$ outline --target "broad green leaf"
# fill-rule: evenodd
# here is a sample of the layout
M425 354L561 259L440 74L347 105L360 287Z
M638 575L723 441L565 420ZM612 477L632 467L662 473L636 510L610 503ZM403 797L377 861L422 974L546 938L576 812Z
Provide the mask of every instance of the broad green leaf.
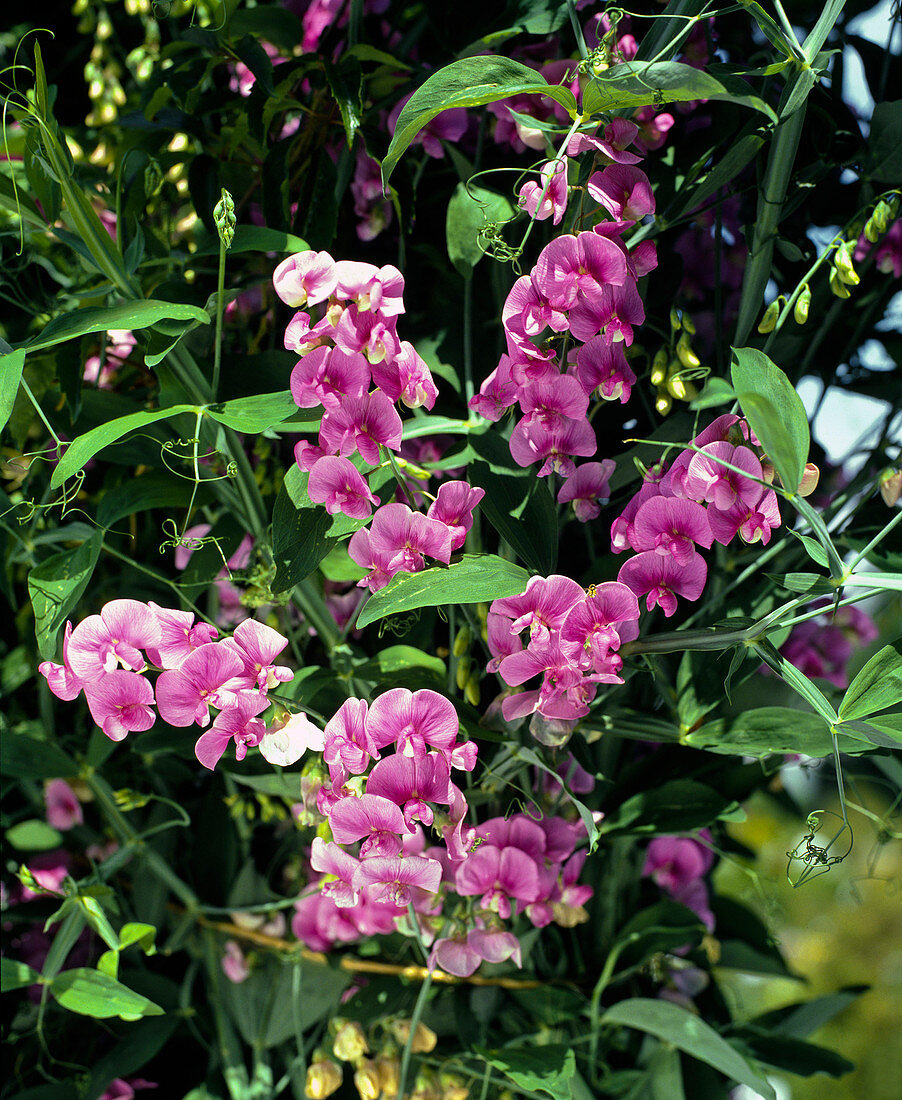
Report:
M729 403L735 400L736 395L730 383L725 379L713 376L708 379L702 392L688 405L692 411L701 410Z
M486 1062L499 1070L522 1088L548 1095L555 1100L571 1100L570 1082L576 1071L574 1050L560 1043L547 1045L511 1046L496 1050L476 1049Z
M583 93L583 110L586 115L651 105L702 99L721 100L749 107L766 115L775 123L777 119L772 109L759 97L749 94L750 85L739 77L724 76L718 77L687 64L672 61L656 62L633 61L615 65L588 83Z
M119 931L119 943L120 949L124 949L134 944L138 944L144 953L149 955L155 953L154 941L156 934L156 929L153 925L137 922L126 922Z
M651 1100L687 1100L683 1084L681 1061L679 1051L669 1046L659 1046L650 1059L648 1069L650 1076L648 1094Z
M100 554L102 532L97 530L91 538L78 547L55 554L33 568L28 576L28 588L34 614L36 639L41 656L46 660L52 660L56 654L56 641L59 629L76 606L90 579Z
M7 830L5 836L6 842L21 851L46 851L59 846L62 841L62 834L44 821L36 819L31 819L18 823Z
M695 830L711 825L721 814L735 809L735 801L706 785L693 780L681 779L669 781L648 791L641 792L629 798L620 806L606 815L600 827L601 834L666 834Z
M808 419L801 399L784 373L760 350L749 348L733 349L732 382L744 414L773 464L786 490L794 493L800 485L808 457L810 442Z
M896 187L902 177L902 100L877 104L873 113L869 138L868 175L870 180Z
M22 962L3 956L0 960L0 992L7 992L40 982L40 974Z
M21 779L36 779L57 778L77 775L79 770L78 765L54 743L37 739L23 734L3 732L3 750L0 754L0 772L5 775Z
M243 433L258 434L282 422L299 411L288 389L280 392L257 395L233 400L207 407L206 413L214 420Z
M797 753L821 758L833 753L833 742L827 722L818 715L808 712L779 707L765 707L707 723L698 730L682 735L681 742L692 747L720 754L763 757L773 754ZM868 746L861 741L839 734L838 741L840 751L854 754L867 751Z
M69 445L51 477L51 489L58 489L66 480L77 472L99 451L132 432L162 420L186 413L197 414L198 407L190 405L176 405L168 408L149 411L141 411L118 418L108 423L102 424L79 436Z
M484 253L479 244L478 235L487 224L507 221L514 215L514 207L504 195L476 186L459 183L448 205L446 221L446 238L449 258L458 272L466 278L470 275Z
M519 746L512 752L515 758L527 762L550 776L563 787L578 813L586 830L590 854L597 845L600 835L600 831L591 810L574 794L561 774L549 766L535 750L525 746Z
M751 15L767 39L789 58L797 57L799 52L788 38L780 25L754 0L738 0L739 5Z
M825 568L828 566L828 559L827 554L824 548L817 540L792 530L789 533L799 540L803 545L809 556L818 564Z
M382 165L382 180L385 187L396 164L417 133L442 111L457 107L475 107L517 95L529 94L546 96L563 105L572 118L576 118L577 106L575 98L568 88L548 85L542 76L533 69L510 59L498 56L479 56L457 60L432 75L416 90L400 112L393 137Z
M88 333L115 330L138 330L150 327L163 320L192 321L207 324L212 320L205 310L192 305L162 301L136 299L131 301L124 301L109 307L92 307L75 310L55 318L36 336L21 346L28 353L60 343Z
M902 701L902 639L898 639L875 654L860 671L847 690L838 710L840 718L844 721L866 717Z
M835 726L835 730L840 736L844 734L867 742L872 745L898 750L902 744L902 713L879 714L866 720L855 720L845 721Z
M277 569L276 575L272 583L272 592L277 593L291 589L312 573L335 545L335 540L326 536L333 519L323 508L311 507L298 508L292 498L286 479L274 505L272 529L273 547L273 559Z
M774 580L784 588L792 592L799 593L826 594L835 592L835 587L830 580L822 575L808 572L791 572L778 577L771 574L766 574L769 578Z
M310 250L309 244L298 235L263 226L236 225L235 233L229 253L255 252L298 253ZM210 234L202 238L195 255L219 255L219 239Z
M811 706L829 725L838 721L838 717L830 702L812 681L781 654L769 640L750 645L751 651L757 653L768 666L811 705Z
M830 1021L868 990L868 986L859 985L847 987L834 993L814 998L806 1003L788 1005L771 1011L750 1021L756 1026L772 1032L777 1032L788 1037L803 1038L818 1030Z
M441 677L447 674L446 666L442 659L411 646L402 644L387 647L379 652L374 658L355 669L355 675L364 678L373 678L411 670L418 668L426 669Z
M193 496L195 505L199 507L207 503L210 489L202 482L198 485L178 477L168 471L150 471L104 493L100 500L97 512L97 521L104 529L109 529L127 516L150 509L164 509L171 515L178 514L179 510L187 508Z
M13 409L24 367L26 354L25 350L21 348L0 355L0 432L5 428Z
M709 1065L735 1082L745 1085L768 1100L776 1100L776 1094L760 1069L746 1060L709 1025L698 1016L671 1002L647 998L635 998L618 1003L604 1013L601 1019L602 1026L618 1025L628 1027L653 1035L663 1042L671 1044L693 1057Z
M119 937L112 927L106 914L97 898L83 894L79 894L77 899L83 910L88 923L113 952L118 951L120 944Z
M799 1039L758 1030L750 1025L738 1029L735 1034L759 1061L767 1065L800 1076L811 1076L822 1072L836 1078L843 1076L853 1070L855 1066L836 1052L812 1043Z
M372 594L358 617L357 626L361 628L384 617L423 607L470 603L489 602L497 598L516 595L524 592L530 575L519 566L493 555L464 555L461 560L446 567L434 567L418 573L397 574L384 588Z
M362 89L362 70L356 58L346 55L334 64L327 58L323 59L326 78L333 98L339 108L348 148L352 148L363 118Z
M136 1020L143 1016L163 1015L164 1010L153 1002L110 977L90 968L77 968L60 972L51 983L50 990L56 1000L64 1007L71 1011L96 1018L110 1018L115 1016L128 1021Z

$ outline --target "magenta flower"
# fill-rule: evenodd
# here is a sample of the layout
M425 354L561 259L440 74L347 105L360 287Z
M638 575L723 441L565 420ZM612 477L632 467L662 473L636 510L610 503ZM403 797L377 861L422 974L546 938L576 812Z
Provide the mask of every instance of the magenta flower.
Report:
M278 265L273 276L274 289L281 300L293 308L308 307L327 300L336 290L336 263L327 252L311 252L292 254Z
M74 791L64 779L52 779L45 784L44 795L47 823L54 828L65 832L76 825L82 824L84 819L82 807Z
M417 513L399 502L380 507L375 514L369 530L361 529L353 535L348 547L351 558L362 566L371 566L372 573L360 583L367 583L372 592L383 586L397 572L417 572L425 568L425 555L449 564L451 551L451 532L445 524Z
M331 767L339 767L351 774L360 774L366 771L370 760L379 760L378 748L372 734L367 727L368 703L364 700L353 698L346 700L326 725L324 733L324 760Z
M396 753L376 763L367 780L367 794L377 795L402 808L404 821L411 830L416 820L429 827L435 818L429 802L450 805L452 798L450 787L450 772L448 760L440 753L433 752L420 756L412 757Z
M563 310L572 309L580 295L592 301L603 287L610 285L624 285L628 276L627 262L620 248L611 241L589 231L576 236L566 235L555 238L544 248L537 261L532 277L533 283L538 291L553 307Z
M611 548L614 553L620 553L630 547L637 549L634 544L634 519L643 503L660 495L669 495L669 474L663 466L659 465L647 471L639 490L629 502L622 513L613 523L611 529Z
M356 905L360 896L352 884L353 876L359 864L359 860L349 854L336 843L328 843L318 836L312 842L310 860L313 869L325 875L335 876L322 884L322 895L332 900L337 907L346 908Z
M290 387L293 399L299 408L311 408L321 405L327 410L338 410L346 397L363 398L368 389L371 377L369 364L363 355L336 347L321 346L314 349L305 354L291 372Z
M513 339L517 346L525 346L529 339L538 336L547 326L559 332L567 329L567 320L563 308L555 309L538 288L534 278L523 276L517 279L509 292L502 310L502 321L509 339Z
M332 339L334 327L328 314L312 326L309 314L303 311L298 311L286 327L283 339L283 345L286 350L292 351L299 355L304 356L316 348L323 346L324 342Z
M520 424L538 424L549 431L565 427L568 420L583 420L588 408L588 396L577 379L569 375L560 375L555 372L547 381L536 381L520 389L519 400L524 417Z
M326 412L322 419L320 433L320 443L326 450L345 456L358 451L365 461L374 466L379 463L379 449L380 445L396 451L400 448L402 427L400 418L389 399L378 390L361 398L347 397L340 408Z
M237 696L232 704L220 711L209 730L203 733L195 745L195 756L206 769L213 770L230 742L234 740L236 747L236 760L244 760L248 746L257 746L266 732L265 723L256 716L269 705L264 695L245 693Z
M655 496L643 503L637 512L633 524L633 547L640 551L652 550L663 556L672 555L678 565L688 564L695 553L695 544L709 549L714 539L707 509L693 500Z
M453 108L440 112L412 138L413 144L422 144L424 151L428 156L439 159L444 157L443 140L458 142L466 131L468 122L466 109L462 108ZM398 101L388 117L388 128L393 135L401 111L413 93L409 94Z
M745 447L736 447L726 442L709 443L693 455L682 483L683 491L689 499L708 502L721 511L725 511L738 504L754 506L765 492L761 482L763 475L761 464L752 451ZM724 461L760 480L756 481L725 466Z
M399 352L392 360L374 364L372 368L373 382L393 401L399 400L408 408L425 407L431 411L439 394L428 366L408 341L401 341Z
M511 436L510 443L510 453L519 466L525 467L541 461L537 476L546 476L553 470L565 477L572 476L576 469L574 456L590 457L597 451L597 441L592 427L587 420L567 420L549 431L537 422L524 421L517 424Z
M576 519L583 523L597 518L600 513L600 501L606 501L610 495L608 480L615 470L615 462L609 458L601 462L587 462L576 468L575 473L564 482L557 496L558 503L572 502Z
M106 673L99 679L84 686L85 694L91 714L97 724L110 739L117 742L123 740L131 731L145 731L154 725L157 715L153 709L154 693L152 686L144 677L135 672L116 669Z
M459 720L453 704L445 697L429 689L424 689L414 692L404 688L397 688L380 694L371 706L367 718L367 729L380 749L394 743L398 752L405 756L422 757L427 753L426 745L443 752L450 751L454 745L459 728Z
M518 206L523 209L535 220L540 221L552 217L554 225L558 225L566 212L568 192L567 177L567 159L558 160L544 164L540 173L540 182L528 181L519 189Z
M647 176L640 168L624 164L612 164L588 178L587 189L589 194L607 210L617 222L627 221L631 224L655 212L655 198Z
M449 528L451 535L451 550L455 551L463 546L467 535L473 524L473 510L483 497L485 491L480 487L471 488L465 481L447 481L440 484L435 500L428 509L427 517L442 523Z
M525 592L519 596L507 597L493 601L490 613L504 616L511 620L509 629L511 635L516 635L528 627L531 644L535 642L546 643L560 630L571 608L585 598L585 591L576 581L561 575L552 575L547 578L533 577L528 581Z
M329 815L329 822L335 842L344 845L366 838L360 850L361 857L376 856L399 856L401 852L401 833L410 831L400 808L393 801L375 794L367 793L359 797L345 797L334 805Z
M490 819L477 827L477 835L496 848L514 847L524 852L539 865L546 857L546 835L540 823L519 812L509 818L499 817Z
M637 597L627 585L619 582L606 582L595 587L594 592L573 606L567 615L560 634L562 642L575 647L579 666L583 669L591 669L597 672L619 672L621 661L616 657L616 667L612 667L609 651L619 649L622 642L633 640L638 637L639 607Z
M714 539L726 546L738 532L744 543L761 542L764 546L770 541L772 530L781 525L781 520L776 492L768 489L754 505L748 506L740 503L725 511L714 508L708 510L707 516Z
M334 329L335 344L349 352L359 352L364 354L372 365L386 359L394 359L400 352L401 348L396 332L396 320L393 316L383 320L381 316L370 311L363 311L354 305L349 305L343 312Z
M210 721L209 706L213 705L221 710L234 704L239 686L237 682L245 673L244 662L236 649L222 643L209 643L193 651L178 669L164 671L157 680L156 690L157 704L161 717L171 725L181 727L193 724L206 725Z
M147 647L147 656L152 663L163 670L177 668L191 652L203 645L211 642L218 636L218 630L211 624L201 622L195 623L193 613L162 607L151 601L147 604L155 616L160 627L161 636L159 644L154 647Z
M585 134L575 134L568 143L567 154L573 158L591 149L601 160L627 165L636 164L643 160L641 156L627 151L627 147L634 142L639 132L639 127L626 119L614 118L604 129L602 137Z
M735 445L748 439L748 429L744 422L735 414L724 414L717 418L691 441L695 447L702 448L713 442L729 442ZM683 497L687 496L683 486L685 475L692 460L697 452L686 449L675 459L670 469L670 481L671 491L668 495Z
M73 630L71 622L66 622L63 644L63 662L61 666L49 661L41 662L38 666L39 673L44 676L51 692L58 698L64 701L73 701L78 695L84 686L81 680L72 670L68 660L68 645Z
M378 268L371 264L363 262L342 260L336 264L337 284L337 296L353 300L361 312L369 310L380 313L383 317L396 316L405 312L403 304L404 277L396 267L389 265Z
M603 336L594 336L577 350L576 377L587 394L596 393L605 400L627 402L636 378L626 359L623 342L611 342Z
M502 354L499 364L481 384L479 393L470 399L469 407L487 420L497 422L504 414L507 409L515 404L517 400L518 387L511 376L510 357Z
M639 128L639 132L634 141L636 148L645 153L658 149L665 143L669 130L673 127L675 120L671 114L664 112L658 112L654 106L646 106L636 112L633 117Z
M250 968L241 948L236 940L227 940L224 945L223 953L220 961L223 972L228 980L235 984L239 984L246 980L250 973ZM113 1100L109 1096L106 1100Z
M441 863L433 859L419 856L393 857L374 856L361 861L354 873L353 884L355 889L362 891L369 887L373 888L371 895L374 901L387 902L396 906L405 906L412 901L421 904L426 900L423 895L434 895L439 891L442 874Z
M481 895L479 905L483 909L498 913L503 919L510 917L512 911L511 900L523 906L536 900L540 894L540 879L536 862L520 849L513 847L498 848L490 844L483 844L470 854L456 871L456 892L462 896Z
M569 320L571 333L576 340L589 341L600 332L608 343L623 342L627 347L632 343L634 326L640 325L645 319L644 304L634 281L631 277L622 285L603 286L591 297L577 302L570 312Z
M363 477L348 459L338 456L324 456L316 461L310 471L307 489L310 499L317 503L324 504L329 514L341 513L356 519L365 519L371 515L373 503L378 506L379 498L373 495Z
M288 639L269 626L248 618L235 628L232 638L222 643L234 649L243 662L248 687L255 687L262 692L293 679L292 670L286 666L278 666L273 663L275 658L288 645Z
M654 551L645 551L624 563L618 574L618 580L628 586L638 597L647 596L646 605L650 612L656 604L661 607L666 617L672 616L676 609L678 594L689 600L698 600L704 587L708 569L703 558L695 553L681 566L672 555L662 556Z
M145 604L129 599L118 599L106 604L99 615L88 616L72 631L66 651L70 668L81 681L92 681L122 665L126 669L136 672L143 671L146 663L141 649L158 645L161 637L161 630L155 615Z

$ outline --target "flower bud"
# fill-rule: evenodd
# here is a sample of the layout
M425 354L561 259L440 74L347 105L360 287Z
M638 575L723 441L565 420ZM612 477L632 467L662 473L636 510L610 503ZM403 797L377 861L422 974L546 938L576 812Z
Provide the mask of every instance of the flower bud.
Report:
M458 632L454 640L452 652L455 657L461 657L468 651L471 643L471 631L469 625L464 625Z
M843 240L837 248L833 258L834 269L842 282L848 285L859 285L860 278L854 268L853 263L852 242Z
M688 333L684 332L677 342L676 349L677 357L684 368L695 368L701 365L701 361L689 345L690 337Z
M662 347L656 354L653 361L650 379L652 385L658 387L662 385L666 379L668 362L668 354L666 348Z
M800 496L806 497L812 494L817 487L819 480L820 472L818 467L813 463L806 463L801 481L797 491Z
M798 325L802 325L807 322L811 299L811 293L807 283L805 284L794 305L794 319Z
M340 1067L330 1060L314 1061L307 1069L305 1095L313 1100L323 1100L334 1093L342 1085L343 1075Z
M380 1086L387 1100L393 1100L397 1095L400 1082L400 1062L397 1056L390 1056L383 1054L376 1059L376 1066L379 1076Z
M378 1100L381 1092L380 1076L375 1062L371 1060L363 1060L354 1074L354 1084L362 1100Z
M892 507L897 503L902 495L902 470L890 468L882 471L878 479L878 483L880 494L887 506Z
M437 1041L437 1035L429 1028L420 1022L417 1026L411 1047L412 1053L429 1053L435 1048ZM409 1038L411 1021L402 1019L394 1022L392 1026L393 1034L399 1043L406 1044Z
M775 329L780 310L780 298L773 300L766 309L760 322L757 327L757 331L761 334L767 334L771 332Z
M682 317L683 329L691 335L696 335L696 327L691 317L687 312L683 311Z
M478 706L480 702L480 680L477 672L474 671L471 675L466 684L464 690L464 696L467 702L474 706Z
M368 1044L360 1023L353 1021L345 1021L339 1026L333 1041L333 1052L340 1061L356 1062L369 1051Z
M216 204L213 214L221 242L226 250L230 248L233 240L236 223L234 202L231 195L226 189L222 187L220 201Z
M847 299L851 296L847 286L840 278L836 268L831 268L829 279L829 285L831 290L834 295L841 299Z
M458 659L456 674L456 682L459 690L464 690L466 684L469 678L472 663L469 657L465 655Z
M672 397L684 401L690 401L698 396L698 391L696 386L690 381L684 379L678 374L673 374L667 379L666 388Z
M673 398L666 390L658 390L657 397L655 403L655 409L661 416L665 416L672 410Z
M679 331L682 326L682 322L680 312L675 307L670 310L670 323L671 329L675 332Z

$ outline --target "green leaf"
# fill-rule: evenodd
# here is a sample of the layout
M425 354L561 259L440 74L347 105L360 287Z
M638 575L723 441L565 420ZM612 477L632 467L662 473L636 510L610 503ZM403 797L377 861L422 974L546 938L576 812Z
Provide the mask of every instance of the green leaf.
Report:
M526 762L549 775L562 786L578 813L586 830L590 853L594 851L600 836L600 831L595 821L592 811L573 793L565 779L545 762L536 750L525 746L519 746L511 752L515 758Z
M730 383L725 379L714 376L710 376L707 381L703 390L689 405L690 409L694 411L702 410L735 401L736 395Z
M860 720L845 721L833 727L839 735L845 734L867 742L872 745L893 749L898 749L902 743L902 713L880 714L866 721Z
M442 111L456 107L475 107L517 95L530 94L547 96L564 106L572 118L576 118L577 104L572 92L565 87L548 85L534 69L507 58L496 56L479 56L457 60L432 75L416 90L400 112L393 137L382 165L382 180L385 187L396 164L417 133Z
M762 113L776 123L777 117L773 111L761 98L749 94L750 85L739 77L716 76L687 64L672 61L660 62L631 61L613 66L601 75L590 80L583 92L583 110L586 115L651 105L702 99L721 100L746 106Z
M633 1028L654 1036L665 1043L669 1043L693 1057L709 1065L735 1082L745 1085L768 1100L776 1100L776 1094L763 1073L745 1059L711 1027L696 1015L673 1003L646 998L635 998L618 1003L604 1013L601 1019L602 1025L618 1025Z
M453 265L462 276L469 277L484 253L479 244L478 235L487 224L507 221L514 216L514 207L504 195L477 186L458 183L447 208L446 225L446 235L448 254Z
M51 983L50 990L56 1000L64 1007L71 1011L96 1018L108 1018L116 1016L124 1020L132 1021L144 1016L163 1015L164 1010L153 1002L110 977L90 968L77 968L59 973Z
M791 529L789 533L799 540L803 545L809 556L818 564L825 568L828 568L828 557L824 548L817 540Z
M258 434L283 421L299 411L289 390L265 394L237 399L207 407L206 413L216 421L243 433Z
M77 604L92 575L100 553L103 532L98 530L80 546L54 554L33 568L28 576L28 588L35 619L35 631L39 650L43 659L50 660L55 657L58 631Z
M40 982L40 974L22 962L3 956L0 960L0 992L7 992Z
M59 316L46 325L42 332L21 346L28 353L60 343L88 333L122 329L133 331L150 327L162 320L191 321L208 324L212 318L204 310L192 305L145 299L135 299L121 302L109 307L92 307L80 309Z
M77 775L79 768L75 761L51 742L41 741L28 735L3 732L3 750L0 754L0 772L5 775L21 779L40 779L64 777Z
M812 681L781 654L770 641L766 639L762 642L751 644L750 649L759 655L765 663L803 698L808 702L811 706L829 725L838 721L838 717L830 702Z
M868 991L869 986L859 985L844 988L834 993L814 998L807 1002L785 1006L771 1011L755 1018L752 1022L755 1026L790 1037L803 1038L817 1031L861 996L861 994Z
M426 669L441 677L445 676L447 671L444 661L440 658L408 645L401 644L387 647L379 652L375 657L356 668L354 673L356 677L375 679L401 672L408 672L413 669Z
M22 348L0 355L0 433L6 425L12 412L19 386L25 362L26 352Z
M797 753L821 758L833 753L833 742L827 722L821 717L813 713L780 707L764 707L731 717L719 719L703 725L699 730L682 735L681 742L692 747L720 754L763 757L773 754ZM868 750L865 744L850 737L838 735L840 752L859 753Z
M309 244L297 235L268 227L260 226L237 225L229 253L255 252L298 253L310 250ZM201 238L194 256L219 255L219 238L211 234L206 234Z
M521 1088L546 1094L556 1100L571 1100L570 1082L576 1072L574 1049L562 1044L547 1045L511 1046L497 1050L475 1049L487 1062L503 1073Z
M897 187L902 175L902 100L878 103L872 114L868 150L867 174L872 181Z
M734 349L731 371L733 385L744 414L773 464L785 488L793 494L800 485L808 457L810 442L808 419L801 399L784 373L760 350L749 348Z
M62 841L62 834L44 821L37 819L31 819L16 824L7 830L5 836L8 843L21 851L46 851L59 846Z
M788 58L798 58L799 52L778 23L754 0L738 0L739 4L752 16L767 39L781 51Z
M323 59L326 78L333 97L339 108L348 148L353 147L356 134L362 122L363 111L362 96L362 71L357 58L345 55L336 65L327 58Z
M358 616L357 627L361 628L386 616L422 607L485 602L498 598L521 594L525 589L530 575L519 566L493 555L464 555L461 560L446 567L434 567L421 572L398 574L382 589L372 594Z
M902 701L902 639L898 639L874 655L860 671L847 690L838 711L840 717L843 721L866 717Z
M761 1031L751 1026L745 1026L735 1033L749 1051L762 1063L800 1076L811 1076L818 1073L823 1073L839 1078L853 1070L855 1066L836 1052L803 1040Z
M57 489L70 477L82 468L96 453L130 433L153 423L186 413L198 414L198 407L190 405L176 405L165 409L138 412L120 417L108 423L101 424L76 438L69 445L51 477L50 489Z
M171 515L180 509L187 508L193 497L196 506L203 506L208 501L208 488L203 482L198 485L177 477L168 471L150 471L104 493L100 500L97 512L97 521L104 529L109 529L126 517L142 511L154 509L166 509Z
M119 931L119 944L120 950L137 943L147 956L155 953L154 940L155 942L156 929L153 925L139 922L126 922Z
M312 573L335 545L335 540L326 535L334 519L322 508L307 507L298 508L292 499L287 479L274 504L272 529L273 547L273 557L277 570L272 585L272 592L277 593L291 589Z
M822 575L806 572L793 572L778 576L767 574L769 578L774 580L788 591L799 593L823 594L834 593L836 589L829 579Z

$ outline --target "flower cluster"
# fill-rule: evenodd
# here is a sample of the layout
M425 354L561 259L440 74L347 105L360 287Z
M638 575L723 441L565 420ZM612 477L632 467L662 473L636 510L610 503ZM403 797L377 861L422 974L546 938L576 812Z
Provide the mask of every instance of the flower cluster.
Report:
M675 613L678 595L691 601L699 599L707 578L707 564L696 547L710 548L715 541L727 546L738 534L744 542L766 544L781 520L775 491L766 488L765 469L755 449L757 442L745 421L733 414L723 414L692 440L692 448L683 450L670 466L658 465L647 472L641 486L611 527L611 547L616 554L631 548L635 553L621 568L617 577L639 597L645 597L648 611L659 605L668 618Z
M209 726L195 744L195 753L201 765L212 770L232 740L238 760L244 759L248 746L259 746L266 736L277 739L286 723L275 723L269 732L260 716L269 705L268 690L293 678L291 669L274 663L288 640L275 630L250 618L239 624L231 637L217 640L218 630L187 612L121 598L107 603L98 615L91 615L74 628L66 623L62 664L45 661L38 668L56 697L69 702L83 691L93 718L110 740L121 741L131 732L149 730L159 717L174 727ZM316 747L318 731L301 714L290 719L292 726L303 726L309 747ZM160 673L154 686L145 674L155 671ZM211 723L211 707L218 711Z
M642 157L629 150L639 133L636 124L615 118L600 135L576 134L569 141L565 156L543 166L540 183L528 183L521 189L520 204L539 220L550 216L557 224L566 209L569 159L589 152L603 167L588 177L588 192L611 217L588 231L556 237L542 251L529 275L520 277L509 292L502 314L508 349L469 405L482 416L495 422L516 403L523 415L511 434L510 452L520 467L540 463L539 477L555 471L567 479L576 473L575 457L591 457L598 445L587 414L591 398L626 401L636 379L623 350L632 343L634 327L646 317L636 281L657 266L654 244L645 240L629 250L622 234L656 208L649 180L636 165ZM580 493L580 500L602 497L610 471L594 464Z
M348 700L326 726L324 755L330 778L316 793L316 809L327 819L333 840L314 839L309 862L321 876L299 900L292 926L296 935L311 948L321 950L367 935L392 932L408 915L408 906L415 913L421 937L433 942L430 963L462 976L472 974L482 960L497 962L511 957L520 965L520 944L503 923L523 911L537 928L554 921L571 925L585 918L580 908L592 892L575 884L587 853L573 854L584 827L553 816L536 821L524 814L493 819L476 828L463 824L469 805L452 777L454 770L472 771L478 754L474 742L458 742L458 717L451 702L428 688L415 692L400 688L383 693L370 705L359 699ZM424 829L439 834L441 841L428 847Z
M585 590L570 578L554 575L547 578L532 577L522 595L494 600L488 615L488 642L492 657L486 671L497 672L509 686L519 686L540 675L540 687L509 696L502 701L502 715L508 722L536 712L547 718L570 721L586 715L599 683L623 683L619 673L623 663L617 651L622 643L637 638L639 611L637 598L626 584L610 581Z

